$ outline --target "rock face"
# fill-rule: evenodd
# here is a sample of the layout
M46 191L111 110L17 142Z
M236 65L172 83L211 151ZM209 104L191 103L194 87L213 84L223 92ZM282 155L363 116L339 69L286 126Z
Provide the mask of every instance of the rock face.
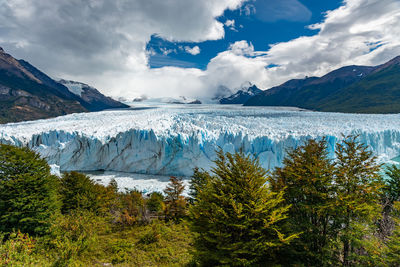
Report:
M244 104L249 99L257 95L263 91L260 89L255 85L250 85L247 87L245 87L239 90L234 94L228 97L220 99L219 102L221 104Z
M124 107L128 107L123 104L112 100L105 97L96 91L91 90L91 101L70 92L67 87L55 81L29 63L23 60L17 60L0 48L0 123L14 122L47 118L73 113L102 110L107 108Z
M107 97L100 93L97 89L86 84L74 81L62 80L57 81L61 84L68 88L71 93L73 93L81 98L86 102L89 103L89 107L91 111L99 111L107 109L122 108L128 108L129 106L124 104L109 97Z
M27 65L29 63L18 61L10 55L1 50L0 55L0 123L13 122L19 121L53 117L76 112L82 112L89 111L79 102L79 98L70 93L65 87L56 89L49 85L48 80L44 79L35 75Z
M216 149L221 148L227 152L242 151L256 156L264 168L271 169L280 166L288 148L295 148L309 138L327 138L329 153L333 157L336 142L341 142L342 134L359 133L359 140L370 147L373 152L383 163L400 155L400 115L374 115L325 113L275 108L244 108L239 106L226 108L222 104L205 107L165 108L134 110L116 110L91 113L74 114L46 120L0 125L0 142L22 146L28 146L37 151L51 163L60 166L61 171L77 170L82 171L104 170L147 174L191 176L195 166L209 170L213 165L212 161L216 156Z

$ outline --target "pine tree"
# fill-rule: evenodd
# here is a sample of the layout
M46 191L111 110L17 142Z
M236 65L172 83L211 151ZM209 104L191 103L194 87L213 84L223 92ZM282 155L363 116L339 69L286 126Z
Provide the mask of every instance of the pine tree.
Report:
M186 207L187 205L186 200L182 194L185 188L181 179L178 178L171 175L169 183L164 191L165 195L165 216L167 220L172 220L178 221L183 218L186 214Z
M59 214L59 202L57 198L58 179L50 174L50 169L45 160L41 158L38 154L26 148L18 148L7 145L0 145L0 232L10 233L15 230L35 235L42 235L47 233L53 218Z
M328 157L327 146L326 139L320 141L309 140L303 145L289 151L283 162L284 167L275 170L271 184L275 192L285 191L285 204L291 205L288 214L289 218L286 227L302 233L283 253L282 257L286 264L293 264L300 263L309 266L321 266L335 264L330 247L331 245L330 241L336 237L338 228L332 221L334 202L333 195L334 167L332 162Z
M336 199L335 220L342 226L340 230L340 246L342 262L343 266L350 266L357 263L359 257L368 254L367 248L362 244L369 241L367 236L372 236L374 229L375 223L381 212L380 199L383 185L381 177L379 173L381 167L376 162L376 157L372 156L372 152L364 145L356 141L358 136L346 136L342 143L337 145L336 150L336 172L335 187Z
M195 257L201 265L206 266L224 265L231 266L267 265L276 262L276 250L293 240L297 235L285 236L280 229L280 222L286 218L286 213L290 206L282 205L283 199L283 193L275 193L270 190L265 170L259 165L258 161L240 153L232 154L219 151L218 158L215 162L216 166L212 171L213 175L208 175L207 182L202 184L201 190L197 192L196 199L190 209L190 216L191 228L195 234Z

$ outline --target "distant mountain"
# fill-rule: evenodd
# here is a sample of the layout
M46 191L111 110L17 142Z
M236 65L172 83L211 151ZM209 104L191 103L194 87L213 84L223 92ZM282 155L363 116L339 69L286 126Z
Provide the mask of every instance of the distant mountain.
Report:
M377 67L355 66L348 66L333 71L321 77L307 77L304 79L293 79L283 84L264 91L256 96L249 99L244 105L247 106L292 106L309 109L317 109L317 107L323 100L332 95L339 90L359 81L374 71Z
M234 94L231 95L231 96L220 99L219 102L221 104L244 104L247 100L264 91L260 89L255 85L250 84L247 86L243 87Z
M83 83L74 81L70 81L62 79L58 81L58 83L68 88L69 91L83 99L85 102L89 103L89 109L92 111L98 111L106 109L121 108L128 108L129 106L115 100L109 97L107 97L102 94L95 88Z
M96 111L110 107L107 106L99 107L98 103L92 103L77 95L70 92L67 87L55 81L45 74L24 60L17 60L0 48L0 123L13 122L46 118L79 112Z
M256 96L249 99L244 105L247 106L292 106L320 111L363 113L400 113L400 57L397 57L386 63L378 66L371 67L367 66L349 66L341 68L331 72L320 78L316 77L301 79L291 80L283 84L264 91Z
M321 101L316 107L317 110L326 111L344 112L365 113L400 113L400 55L389 62L375 68L374 71L364 78L349 86L338 90L333 94Z
M143 97L133 99L133 102L137 102L154 103L174 104L202 104L202 102L200 100L193 98L182 96L177 97L175 98L171 97L153 98L149 98L145 96L141 96Z

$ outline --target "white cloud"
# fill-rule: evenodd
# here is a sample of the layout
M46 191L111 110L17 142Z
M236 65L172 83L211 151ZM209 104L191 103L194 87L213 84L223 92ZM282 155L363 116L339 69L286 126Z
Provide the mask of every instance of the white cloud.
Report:
M231 20L227 19L224 24L225 26L229 28L229 29L233 31L237 31L237 29L235 27L235 20L233 19Z
M216 19L226 10L239 8L244 0L187 0L183 1L179 0L160 1L156 0L134 0L130 1L120 0L61 0L57 1L47 0L0 0L0 43L7 52L19 58L24 58L47 73L53 76L80 80L94 85L104 92L113 95L123 90L125 95L143 93L155 84L152 78L148 86L143 83L136 85L132 82L124 81L146 81L150 74L156 73L148 65L149 52L146 51L146 45L150 38L154 34L171 41L179 41L198 42L208 40L216 40L224 37L224 25ZM191 70L174 71L174 75ZM168 89L163 88L162 93L168 94ZM160 85L164 84L163 79L159 78ZM165 54L172 52L166 49ZM163 72L172 71L167 68ZM165 79L170 80L167 74ZM161 75L156 72L157 77Z
M195 46L191 48L192 47L186 46L185 45L184 49L186 52L192 55L196 55L200 54L200 50L199 46Z
M400 54L400 2L396 0L346 0L341 7L326 14L326 18L321 23L310 26L316 31L316 35L300 37L290 41L272 45L264 51L256 51L250 42L240 41L230 45L228 50L220 53L210 61L206 69L168 67L149 69L148 58L150 52L146 52L146 44L154 33L170 40L200 41L218 39L224 36L224 25L215 19L227 8L231 9L240 8L241 0L185 0L155 1L157 0L113 1L86 1L82 0L66 1L36 0L34 5L28 0L0 2L0 41L6 50L18 57L27 59L46 72L58 77L80 80L94 85L108 94L133 97L145 94L151 96L175 96L184 95L192 97L212 96L218 86L223 85L232 88L238 87L245 81L250 81L262 88L268 88L292 78L323 74L341 66L354 64L373 65L382 63Z

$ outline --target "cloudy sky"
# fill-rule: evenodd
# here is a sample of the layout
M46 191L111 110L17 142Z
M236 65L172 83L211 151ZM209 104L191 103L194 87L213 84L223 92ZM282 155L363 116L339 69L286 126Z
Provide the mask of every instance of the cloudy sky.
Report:
M290 79L323 74L338 67L351 64L374 65L380 64L400 54L400 0L394 0L169 0L0 0L0 46L17 58L23 58L53 77L65 78L89 83L107 95L133 98L144 94L153 97L176 96L211 97L221 85L235 89L248 80L265 89Z

